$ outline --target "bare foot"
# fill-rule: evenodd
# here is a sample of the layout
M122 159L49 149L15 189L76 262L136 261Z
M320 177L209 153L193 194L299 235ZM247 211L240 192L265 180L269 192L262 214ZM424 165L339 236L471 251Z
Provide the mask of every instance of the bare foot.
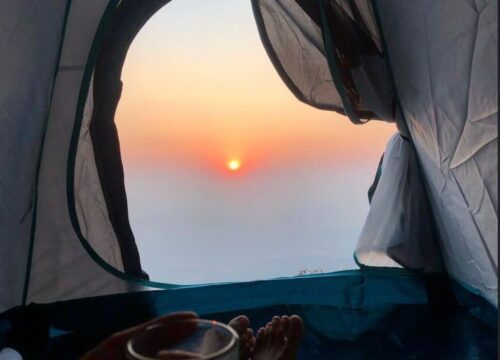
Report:
M239 350L240 354L239 356L239 360L249 360L250 357L254 350L255 342L255 337L253 336L253 332L251 328L249 328L250 321L246 316L240 315L229 322L229 326L233 328L239 335Z
M285 351L279 360L296 360L299 348L303 333L303 321L298 315L294 315L289 318L288 323L285 334L287 341L287 345Z
M257 334L254 352L252 356L252 360L296 360L298 349L303 332L303 325L300 317L295 315L291 317L285 316L279 317L277 316L273 317L272 322L268 323L265 328L260 328Z

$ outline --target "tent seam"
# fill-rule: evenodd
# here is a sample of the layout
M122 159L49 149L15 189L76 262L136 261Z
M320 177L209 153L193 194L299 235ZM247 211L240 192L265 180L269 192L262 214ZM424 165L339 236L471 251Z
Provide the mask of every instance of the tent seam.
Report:
M35 186L32 198L33 213L30 236L30 241L28 253L28 257L26 267L25 279L22 298L22 306L26 305L28 295L34 247L35 239L36 226L37 212L38 194L39 178L41 167L43 152L51 109L56 81L59 72L58 70L60 63L64 40L66 34L67 22L69 15L69 11L73 0L67 0L66 5L64 18L61 30L61 36L58 53L57 54L57 60L55 65L52 85L49 100L47 113L45 118L44 127L40 148L35 180Z
M471 55L469 73L469 77L467 86L469 90L467 96L467 101L466 108L467 106L466 114L466 118L463 124L458 140L453 149L451 158L454 158L458 149L460 145L460 141L464 135L466 127L466 123L469 121L470 117L469 111L471 98L470 86L472 81L472 69L474 62L476 50L477 40L478 35L479 31L480 14L479 12L476 20L476 24L474 38L474 42ZM476 11L477 13L477 8Z
M432 232L437 236L435 240L439 248L438 255L444 264L443 253L443 248L441 236L437 227L437 223L429 193L430 191L429 184L424 171L414 140L403 109L392 67L391 59L388 47L386 42L384 33L376 0L371 0L372 7L373 7L377 25L379 29L382 44L384 51L387 55L385 63L388 68L391 80L393 84L394 88L396 102L401 114L402 122L411 147L415 153L415 162L416 168L420 174L421 179L423 183L423 190L425 199L428 203L428 208L430 212L430 223L432 228ZM401 122L396 119L397 124Z
M258 32L264 48L278 74L287 87L298 100L309 105L322 110L334 111L342 115L347 116L345 110L340 107L332 106L331 105L315 104L307 99L291 79L282 64L275 52L273 47L267 35L264 31L266 28L260 8L259 0L252 0L252 6L255 20L256 20Z
M87 253L103 270L120 279L125 281L152 288L163 289L171 289L186 286L182 285L161 283L137 278L125 274L108 263L97 254L91 245L82 234L78 218L76 213L74 187L74 169L80 134L82 120L86 97L89 88L99 49L102 44L104 34L111 22L111 16L119 4L119 0L112 0L108 3L97 29L87 61L84 74L82 79L72 135L70 143L67 164L67 186L66 186L69 216L74 230L81 244Z
M433 116L431 120L427 114L427 111L425 111L427 118L430 122L430 126L433 128L436 133L436 141L433 141L433 145L435 152L438 157L438 164L442 165L442 155L438 146L437 145L437 141L439 141L440 135L439 129L437 125L437 111L434 93L434 86L431 75L430 71L431 67L430 65L431 61L430 62L429 45L429 39L427 26L424 26L425 42L427 46L424 48L426 56L425 57L427 64L427 73L429 85L429 89L430 95L432 102L432 112ZM424 17L425 21L427 22L427 17Z
M498 279L498 267L495 263L493 257L487 244L474 216L471 212L470 207L464 192L458 180L453 172L450 172L452 176L467 207L468 212L473 223L481 240L482 245L483 245L489 261ZM469 254L474 261L474 258L469 249ZM466 241L466 245L468 249L468 244Z
M345 113L354 124L363 124L359 117L356 113L352 106L351 102L345 92L345 88L341 80L341 78L338 72L337 65L335 59L333 55L333 50L332 45L333 41L328 24L325 12L324 4L324 0L317 0L318 2L321 15L322 25L322 32L324 40L325 51L329 67L332 77L332 79L339 94L341 99L344 106Z

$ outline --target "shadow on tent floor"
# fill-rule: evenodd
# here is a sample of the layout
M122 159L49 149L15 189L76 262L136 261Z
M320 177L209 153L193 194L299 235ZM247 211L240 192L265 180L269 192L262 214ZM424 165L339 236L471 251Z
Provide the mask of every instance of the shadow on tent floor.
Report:
M40 359L69 360L78 358L112 333L140 323L157 315L185 309L195 310L202 317L227 322L236 315L245 314L249 317L254 331L266 324L274 315L297 314L304 318L305 332L299 352L299 360L389 360L393 359L424 360L444 359L448 360L497 359L497 309L478 296L455 284L454 291L458 307L441 306L439 312L428 307L424 280L417 276L397 276L385 274L364 274L358 270L317 276L204 286L103 296L16 308L0 315L0 348L10 346L22 352L24 359Z
M408 359L417 360L446 359L497 359L496 328L488 325L474 317L466 309L458 309L452 313L442 317L431 317L426 305L397 305L353 310L348 308L317 306L279 306L207 315L207 317L226 322L240 313L247 314L251 319L254 330L263 325L276 314L299 314L305 321L305 334L300 348L299 359L309 360L336 359L340 360L377 359ZM33 352L25 358L42 359L76 359L98 342L102 335L96 333L91 336L82 336L78 334L67 334L54 337L36 351L36 356Z
M361 359L420 359L424 360L437 359L497 359L497 330L478 320L462 308L442 317L432 317L426 305L398 305L354 310L344 308L319 306L315 307L302 306L278 307L246 311L256 327L263 326L274 314L300 314L305 320L305 335L300 348L299 359L313 359L317 360L328 359L356 360ZM225 314L214 314L214 318L226 321L238 313L227 313Z

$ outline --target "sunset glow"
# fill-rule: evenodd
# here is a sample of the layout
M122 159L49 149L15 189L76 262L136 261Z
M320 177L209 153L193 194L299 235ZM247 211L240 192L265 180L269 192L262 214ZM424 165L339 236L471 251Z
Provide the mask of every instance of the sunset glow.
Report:
M366 193L372 182L387 140L395 131L394 125L376 121L357 127L344 116L332 111L319 110L299 101L287 87L274 67L261 43L250 1L218 0L185 0L170 2L150 19L134 40L128 52L122 73L123 89L115 120L119 134L130 221L141 257L141 264L152 280L183 284L226 281L246 281L284 276L295 276L305 269L314 272L336 271L356 267L352 255L369 206ZM239 261L213 261L235 258Z
M128 53L122 76L124 88L116 115L125 167L146 164L163 168L178 166L203 169L209 174L225 175L228 160L233 160L234 155L245 157L245 176L271 168L293 166L301 163L322 163L326 166L364 161L377 162L389 136L395 128L381 122L373 121L366 125L356 127L345 117L334 112L318 110L297 100L278 75L262 45L250 6L238 1L217 2L219 8L213 8L213 2L189 1L170 3L149 21L134 41ZM221 22L206 16L209 11L225 13L224 18L233 18L227 14L245 14L231 21ZM174 29L192 29L188 32L179 32ZM180 14L176 9L186 10Z
M235 159L231 160L227 163L228 170L229 168L232 171L237 171L241 166L241 162L239 160Z

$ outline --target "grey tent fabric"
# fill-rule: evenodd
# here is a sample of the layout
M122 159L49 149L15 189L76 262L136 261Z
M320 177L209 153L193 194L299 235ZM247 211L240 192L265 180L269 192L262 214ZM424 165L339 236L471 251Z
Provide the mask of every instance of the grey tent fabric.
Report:
M393 122L399 108L409 129L425 178L419 186L426 186L440 238L445 267L456 280L476 290L494 304L498 303L497 275L498 147L497 135L498 119L497 83L498 37L497 0L429 0L411 1L389 0L319 0L252 0L258 28L264 45L276 69L297 98L313 106L348 114L355 123L371 117ZM0 169L0 312L17 305L33 302L43 303L147 289L160 285L127 277L123 270L126 262L120 250L119 239L112 225L95 159L96 148L89 135L89 124L95 102L92 84L93 63L109 21L120 4L133 2L124 0L0 0ZM399 219L407 215L397 203L420 187L405 187L409 180L415 181L411 171L404 172L407 164L415 163L406 143L396 136L389 144L380 179L358 249L360 262L377 266L433 267L432 253L424 255L429 246L402 233L403 240L396 237L402 228L372 220L381 218L391 200ZM421 257L410 264L406 255L413 252ZM379 15L381 28L376 27L373 4ZM391 195L390 184L398 184ZM390 67L386 67L389 54Z
M393 267L434 272L443 271L443 266L439 246L427 201L421 174L419 175L415 151L411 143L402 137L399 132L392 136L386 148L380 170L381 174L370 204L370 209L358 240L357 248L355 253L357 261L361 264L373 267Z
M41 2L1 0L0 5L0 97L2 126L0 133L0 166L11 171L2 174L0 185L0 312L17 305L33 302L41 303L146 289L139 280L131 281L123 272L123 260L107 210L96 168L92 143L89 136L89 124L93 108L92 77L92 66L110 20L120 2L116 0L82 0Z
M261 0L253 2L254 11L263 43L273 63L284 81L298 99L318 108L338 111L344 113L342 101L333 81L326 57L321 28L304 11L295 0Z
M257 22L262 21L261 36L278 71L285 69L284 81L288 84L292 80L291 91L299 89L303 101L319 107L312 97L303 94L323 94L318 82L309 85L302 80L311 78L310 62L314 59L330 70L331 83L338 92L330 94L330 101L335 102L333 109L347 114L354 123L362 123L362 119L377 118L389 121L396 120L396 92L390 74L383 42L376 21L376 15L371 2L366 0L348 1L325 0L319 1L254 1ZM437 241L426 194L413 146L399 144L399 157L394 153L390 142L390 151L386 159L389 170L382 175L382 189L378 191L360 239L357 253L360 263L379 266L386 261L393 266L403 265L410 268L422 268L429 272L442 268ZM313 57L308 49L313 46L317 51ZM311 28L316 30L311 34Z
M117 269L123 271L123 265L119 245L110 220L103 193L98 180L98 175L94 155L92 141L89 128L92 116L93 104L93 87L91 82L89 87L89 91L85 105L79 139L78 151L76 156L75 171L78 176L75 180L75 206L79 222L83 237L89 241L93 248L100 256L105 261Z
M328 108L324 102L318 107L317 97L325 91L318 84L334 84L336 92L330 92L330 109L345 113L355 122L371 111L386 120L394 120L396 107L383 65L382 42L374 28L373 3L379 11L396 88L405 118L399 121L407 121L424 172L426 191L430 196L447 268L456 279L477 290L492 302L497 304L497 165L496 161L497 149L497 5L497 1L439 1L399 2L391 0L369 1L338 1L332 0L310 1L261 0L253 2L257 21L262 17L261 36L271 58L284 80L299 99L317 107ZM332 78L315 76L314 70L325 69L325 58L331 71ZM387 229L378 224L363 230L369 235L378 228L388 236ZM359 249L369 249L369 239L362 236ZM439 255L429 251L436 258L428 268L437 267ZM410 167L415 171L420 169L415 159ZM372 251L377 249L377 236L372 242ZM398 227L393 227L392 237L397 236ZM320 82L306 83L312 77ZM387 245L391 242L386 238L382 241ZM373 84L379 87L374 90L369 87ZM375 99L385 92L386 96Z
M36 201L36 184L38 165L52 89L56 70L66 8L66 1L35 2L27 0L2 0L0 4L0 124L0 215L0 311L22 302L31 236L31 229Z
M370 204L370 209L359 237L355 256L361 264L374 267L389 267L402 268L401 264L388 256L387 249L393 244L401 241L400 219L404 212L404 204L402 200L404 194L406 171L409 161L408 144L397 132L391 137L385 150L383 159L380 165L380 176Z
M296 0L253 0L254 13L264 45L279 74L299 100L321 109L333 110L346 115L355 123L363 123L372 118L394 121L395 93L392 82L386 63L382 41L377 27L370 0L343 1L339 0L318 1Z
M321 18L323 34L329 63L332 74L336 74L336 85L342 95L343 105L349 118L355 123L363 123L363 119L379 118L388 121L394 121L395 115L395 94L392 81L386 63L386 56L380 34L376 25L375 16L371 1L367 0L344 1L340 0L316 1ZM311 10L311 2L301 1L307 7Z
M377 3L395 80L403 111L421 161L430 192L430 198L441 237L443 253L448 271L459 281L477 290L494 304L498 304L497 273L498 257L497 194L498 144L497 134L498 120L498 75L497 71L498 53L498 2L494 0L475 1L457 0L423 0L419 2L380 0Z
M68 152L60 149L70 149L70 143L86 66L99 24L108 5L108 1L96 0L72 1L67 23L65 37L53 96L42 159L39 184L39 215L37 221L28 302L49 302L55 299L59 300L123 292L135 287L104 270L88 253L75 232L70 215L70 206L74 205L68 203L67 190ZM75 188L68 190L76 193L76 204L84 233L100 232L97 242L90 243L94 250L110 265L120 270L121 260L117 254L117 245L103 206L97 175L93 166L85 162L89 157L92 150L91 145L86 138L86 126L88 126L84 110L84 120L87 124L83 128L79 143L78 147L79 153L76 163ZM91 112L91 101L87 101L87 115ZM94 236L86 240L92 241Z
M0 134L0 160L2 169L10 169L7 177L4 173L0 183L1 208L0 225L0 311L25 302L44 302L120 292L140 288L112 275L93 260L76 235L69 216L67 197L67 169L68 153L84 72L97 29L108 3L104 0L33 2L35 1L0 1L0 77L2 81L0 92L2 127ZM104 225L98 230L107 235L91 245L110 264L120 270L121 260L117 254L112 232ZM80 185L78 190L79 198L87 200L99 198L99 183L92 172L91 164L84 165L85 154L79 157L79 180L86 178L85 184L92 184L95 193ZM102 222L107 223L104 215L87 223L86 234ZM91 149L82 141L81 154L91 153ZM81 219L91 211L96 214L95 209L85 206ZM36 223L31 221L36 213Z
M117 127L115 123L115 115L122 91L121 75L129 47L137 34L151 17L170 0L127 0L121 2L114 12L111 21L98 54L93 74L92 95L93 104L86 139L92 141L92 162L95 164L103 197L98 202L106 201L106 216L112 225L122 258L123 272L129 276L142 279L148 279L148 275L142 269L139 251L129 222L127 197L125 186L125 178ZM99 237L99 231L89 235Z

